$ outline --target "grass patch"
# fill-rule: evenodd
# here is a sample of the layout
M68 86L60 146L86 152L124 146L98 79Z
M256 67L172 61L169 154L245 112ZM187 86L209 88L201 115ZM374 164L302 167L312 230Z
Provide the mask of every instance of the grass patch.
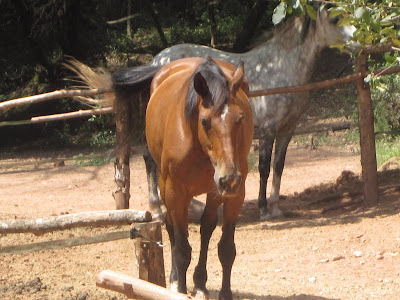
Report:
M81 167L88 166L99 166L109 162L113 160L112 158L111 160L108 156L100 155L95 155L93 152L89 155L84 155L83 153L73 156L74 160L71 164L72 165Z
M379 168L383 163L394 157L400 157L400 138L396 138L395 140L391 141L386 140L382 140L376 141L376 150L377 164Z

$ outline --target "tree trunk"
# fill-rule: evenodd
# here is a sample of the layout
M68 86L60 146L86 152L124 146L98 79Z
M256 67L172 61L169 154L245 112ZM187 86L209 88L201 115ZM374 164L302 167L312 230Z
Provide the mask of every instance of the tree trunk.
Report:
M359 117L360 142L361 152L362 177L363 181L364 203L367 206L374 206L378 201L377 165L376 158L374 124L374 117L372 105L370 88L369 84L365 82L363 77L356 81L356 85L358 94L357 97ZM361 53L356 57L355 68L357 73L368 72L367 61L367 54Z
M78 37L80 30L80 0L72 0L67 8L65 18L66 22L66 27L64 30L64 34L63 39L58 41L62 47L64 54L66 54L77 58L80 57L82 52Z
M132 38L131 31L131 21L130 17L127 21L127 35L130 40ZM131 0L126 0L128 1L127 8L127 15L130 16L131 14L132 4Z
M23 33L24 37L28 42L36 61L40 63L48 72L50 80L53 80L55 76L55 69L53 65L49 61L42 48L40 43L32 37L32 33L31 31L34 26L33 12L28 10L22 0L14 0L12 2L16 10L18 16L20 16L23 29Z
M162 43L164 48L166 48L168 47L168 43L165 36L159 21L158 18L158 17L154 10L150 1L148 2L147 3L147 8L154 22L154 24L156 28Z
M234 43L233 47L235 51L240 52L247 50L246 48L253 37L259 23L266 10L273 5L274 5L274 1L262 0L257 0L252 8L249 13L244 23L242 31L238 35ZM270 25L272 26L272 22Z
M211 47L215 48L217 43L217 26L215 14L215 9L216 1L212 1L208 3L208 11L210 22L210 29L211 39L210 44L211 42Z

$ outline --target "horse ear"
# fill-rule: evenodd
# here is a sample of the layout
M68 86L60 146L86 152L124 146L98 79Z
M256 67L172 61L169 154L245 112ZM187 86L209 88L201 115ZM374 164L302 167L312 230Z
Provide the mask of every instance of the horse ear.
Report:
M193 82L196 93L200 95L202 97L203 101L203 106L208 107L210 104L210 96L209 98L210 93L209 88L205 79L201 74L200 72L197 72L194 76Z
M235 95L238 90L243 82L244 80L244 64L242 60L239 64L239 65L236 70L230 83L230 90L233 95Z

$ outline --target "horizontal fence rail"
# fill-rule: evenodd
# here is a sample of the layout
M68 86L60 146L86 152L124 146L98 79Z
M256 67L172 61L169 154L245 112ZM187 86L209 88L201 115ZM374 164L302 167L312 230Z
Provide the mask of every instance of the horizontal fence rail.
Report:
M0 220L0 234L25 233L31 233L38 235L53 231L69 229L80 227L100 227L108 225L127 225L138 222L150 222L152 218L150 211L139 211L131 209L127 209L125 210L95 211L91 212L84 212L72 214L34 219L24 219Z

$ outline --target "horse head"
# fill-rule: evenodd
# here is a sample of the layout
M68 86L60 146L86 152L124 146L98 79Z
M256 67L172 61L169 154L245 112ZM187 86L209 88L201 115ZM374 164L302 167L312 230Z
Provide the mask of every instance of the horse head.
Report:
M199 141L204 152L207 153L214 168L214 180L218 190L223 196L228 196L235 195L242 181L240 170L239 151L238 147L242 122L245 117L245 114L238 103L237 98L239 95L238 91L244 79L244 72L243 63L241 63L230 80L227 79L218 65L209 57L203 65L200 65L193 78L193 87L198 96L198 125L197 123ZM239 93L242 98L244 93Z
M323 41L323 48L338 43L350 41L356 29L353 25L344 25L342 26L337 24L340 18L338 17L331 18L329 11L326 7L320 9L319 7L316 22L316 34L319 38L319 40Z

